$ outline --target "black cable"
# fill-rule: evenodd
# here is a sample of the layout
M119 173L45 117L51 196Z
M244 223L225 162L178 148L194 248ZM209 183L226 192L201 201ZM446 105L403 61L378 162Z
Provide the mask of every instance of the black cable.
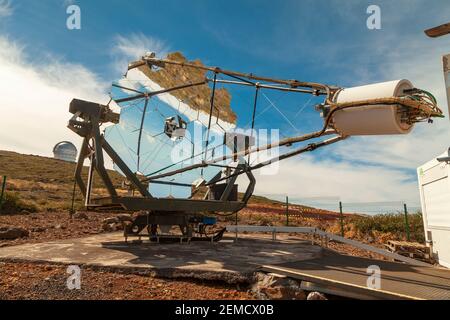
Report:
M213 112L215 95L216 88L217 72L215 72L214 75L214 81L213 86L210 103L210 109L209 118L207 135L206 140L206 145L205 149L208 150L209 143L210 127L211 127L212 113ZM207 153L205 153L205 155L204 159L206 160L207 156ZM201 174L202 176L203 174L203 169L202 167Z
M252 85L254 86L257 85L253 82L243 78L233 75L229 74L224 74L227 76L241 81Z
M145 102L142 116L141 121L139 133L138 137L137 156L137 170L139 173L140 167L140 153L142 138L142 132L144 124L146 112L148 106L149 98L146 98Z
M259 88L257 84L256 87L254 99L254 103L252 116L251 133L249 144L250 144L253 137L253 132L255 124L255 117L256 113L257 105L259 90ZM250 163L250 159L251 155L249 152L248 157L248 163Z

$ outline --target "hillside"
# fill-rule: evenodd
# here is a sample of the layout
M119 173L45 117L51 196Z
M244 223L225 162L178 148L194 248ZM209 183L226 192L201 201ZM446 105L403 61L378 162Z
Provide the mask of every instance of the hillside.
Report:
M71 202L73 186L73 173L75 169L75 164L46 157L20 154L8 151L0 151L0 176L7 175L7 196L15 198L12 200L21 202L19 211L57 212L66 213L71 206ZM404 239L404 219L402 214L394 215L381 215L370 217L352 214L345 214L345 235L351 238L363 239L368 238L378 239L382 242L386 239ZM268 225L285 225L286 221L285 203L260 196L254 195L246 208L239 213L239 222L245 224ZM340 233L339 213L295 204L289 204L289 225L294 226L315 226L334 233ZM409 214L410 228L413 238L421 242L423 241L423 228L421 214ZM108 171L119 193L125 193L126 190L121 189L123 177L114 171ZM99 177L95 176L93 192L95 196L104 196L108 194L100 183ZM77 189L75 209L83 209L83 198ZM224 217L225 222L234 222L235 216ZM82 174L87 175L87 167L85 167ZM3 214L12 213L3 209Z
M55 159L32 155L26 155L8 151L0 151L0 176L7 176L7 191L16 193L20 199L28 204L35 205L39 211L52 211L69 209L71 205L75 166L77 164ZM95 196L106 195L106 190L101 186L99 177L95 174L93 191ZM115 186L120 188L123 178L116 171L110 171L111 177ZM76 199L79 207L82 199L78 191ZM83 175L87 177L88 169L86 166L83 170Z
M29 204L35 205L41 211L47 211L66 210L70 208L71 202L74 177L75 163L72 163L51 158L33 155L28 155L7 151L0 151L0 176L7 175L7 191L17 193L20 199ZM284 203L261 196L254 195L251 199L249 205L257 207L270 207L281 208L285 206ZM127 192L121 189L124 178L114 170L108 170L113 182L119 192ZM103 188L99 177L95 173L93 192L95 196L102 196L107 195L106 189ZM78 207L82 205L82 198L77 189L77 195L76 199ZM86 166L83 170L83 175L87 177L88 169ZM291 205L293 209L300 207L297 205Z

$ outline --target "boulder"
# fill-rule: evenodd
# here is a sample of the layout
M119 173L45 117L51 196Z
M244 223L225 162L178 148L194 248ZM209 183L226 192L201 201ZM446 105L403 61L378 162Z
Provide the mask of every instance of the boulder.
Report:
M37 233L41 232L45 232L47 229L44 227L35 227L31 229L31 232L37 232Z
M109 232L116 231L118 230L117 225L117 223L110 223L108 224L103 224L102 229L105 231Z
M36 213L32 213L29 215L32 220L36 220L39 219L39 215Z
M109 232L115 231L122 230L128 225L132 223L133 219L133 217L129 214L120 214L115 217L107 218L103 220L102 227L103 230Z
M18 227L0 227L0 239L3 240L14 240L19 238L28 237L29 235L29 231L25 229Z
M87 214L84 212L76 212L73 216L74 219L81 220L87 220L89 219Z
M113 224L118 223L120 222L118 218L116 217L110 217L112 218L107 218L102 221L103 225Z
M319 292L312 292L308 294L307 299L308 300L328 300L326 296L323 294Z
M139 212L134 212L132 216L134 218L136 218L140 216L147 216L148 214L148 212L146 211L137 211Z
M293 279L277 275L271 274L258 273L256 276L256 281L251 290L257 295L258 299L283 300L305 300L306 296L305 292L300 288L300 283Z
M120 214L115 217L121 222L131 222L133 221L133 217L129 214Z

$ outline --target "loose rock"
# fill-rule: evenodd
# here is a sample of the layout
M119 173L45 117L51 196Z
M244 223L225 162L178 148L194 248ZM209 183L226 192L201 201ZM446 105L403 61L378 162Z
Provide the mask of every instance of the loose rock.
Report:
M308 294L307 299L308 300L328 300L326 296L323 294L319 292L312 292Z
M83 220L87 220L89 219L87 214L84 212L76 212L73 216L74 219Z
M118 216L117 214L117 219L121 222L128 222L126 221L132 222L133 220L132 216L129 214L119 214Z
M305 292L300 288L300 284L295 280L285 277L269 274L259 273L256 275L257 281L253 286L252 291L256 294L259 299L282 300L305 300L306 296Z
M18 227L0 227L0 239L5 240L12 240L29 236L29 231L25 229Z
M103 224L103 226L102 227L104 231L111 232L116 231L118 230L117 225L116 223L111 223L107 224Z
M108 218L104 219L102 223L104 224L102 225L107 225L112 224L119 223L119 219L115 217L110 217L112 218Z

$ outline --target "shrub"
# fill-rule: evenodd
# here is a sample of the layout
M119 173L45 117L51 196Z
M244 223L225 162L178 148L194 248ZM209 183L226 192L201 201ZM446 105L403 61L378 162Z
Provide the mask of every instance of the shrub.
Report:
M349 222L354 224L356 230L363 234L373 234L374 231L394 234L399 239L406 239L405 220L404 213L397 213L395 214L381 214L373 216L361 216L353 218ZM408 214L409 230L410 228L411 239L420 242L424 242L424 235L423 222L421 213Z
M4 198L0 208L0 213L3 214L15 214L23 212L37 212L38 210L36 206L20 199L20 198L17 193L6 192L4 196Z

